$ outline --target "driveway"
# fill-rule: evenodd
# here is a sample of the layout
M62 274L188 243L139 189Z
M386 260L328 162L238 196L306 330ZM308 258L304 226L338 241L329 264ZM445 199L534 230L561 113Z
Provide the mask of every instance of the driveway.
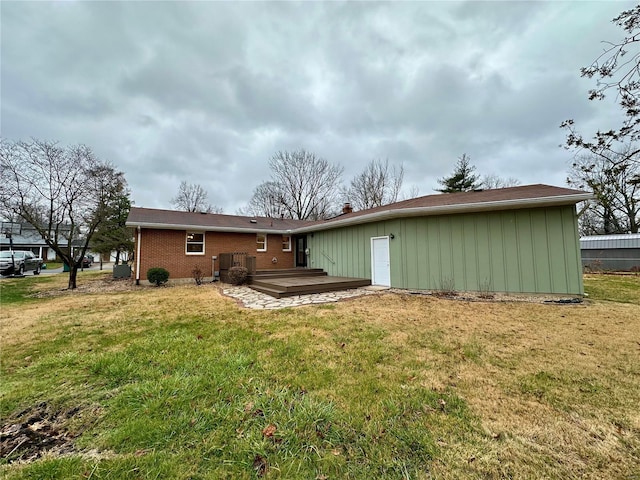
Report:
M45 269L41 270L41 274L56 274L63 273L63 267L53 269ZM79 268L78 270L79 272L84 271L89 271L100 270L100 263L94 263L91 267L87 268ZM103 270L112 269L112 263L103 263Z
M63 271L63 267L52 269L45 269L41 270L41 275L53 275L63 273L67 273ZM100 263L96 263L91 266L92 267L80 269L77 271L100 270ZM112 263L103 263L103 270L112 269ZM33 276L33 272L27 272L24 276ZM11 278L16 278L14 277L4 276L0 276L0 279Z

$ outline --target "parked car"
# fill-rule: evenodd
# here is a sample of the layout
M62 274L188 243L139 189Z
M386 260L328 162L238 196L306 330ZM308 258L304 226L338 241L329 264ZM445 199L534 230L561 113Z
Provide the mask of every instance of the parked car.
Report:
M16 274L21 275L32 270L34 275L38 275L42 268L43 262L42 258L36 256L30 251L0 251L0 274L5 275Z
M83 257L81 262L80 265L82 268L88 268L92 266L93 260L93 256L91 255L87 255ZM75 257L74 261L76 264L79 260L79 257Z

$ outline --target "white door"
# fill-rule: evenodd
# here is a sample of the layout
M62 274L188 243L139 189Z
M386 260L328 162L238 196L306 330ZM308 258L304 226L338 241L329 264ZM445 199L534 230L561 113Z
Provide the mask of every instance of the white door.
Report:
M390 269L389 246L389 237L371 237L371 251L372 259L371 263L372 275L372 284L375 285L386 286L390 287Z

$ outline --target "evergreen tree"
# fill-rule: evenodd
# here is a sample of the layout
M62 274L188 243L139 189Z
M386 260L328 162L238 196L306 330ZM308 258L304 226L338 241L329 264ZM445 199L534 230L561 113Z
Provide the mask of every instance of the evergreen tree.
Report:
M470 165L470 158L464 153L457 161L454 172L451 176L438 179L438 181L443 187L443 188L435 190L444 193L464 192L473 190L479 188L481 184L479 175L475 174L475 166Z
M92 242L92 249L98 253L110 256L112 252L115 252L115 263L118 264L123 253L132 254L134 246L132 229L125 225L131 206L131 202L129 198L129 193L123 184L116 191L112 192L106 206L105 218L98 229L95 233ZM127 256L131 259L131 254Z

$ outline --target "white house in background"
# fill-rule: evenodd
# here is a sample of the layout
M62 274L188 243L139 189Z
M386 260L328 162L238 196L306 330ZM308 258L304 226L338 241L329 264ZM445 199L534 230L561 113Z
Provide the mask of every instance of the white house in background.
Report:
M19 233L13 233L11 239L4 233L10 228L5 228L11 222L2 222L0 229L0 250L9 250L12 242L14 250L25 250L30 251L47 261L55 260L56 254L46 243L39 233L30 225L26 224L20 224Z

